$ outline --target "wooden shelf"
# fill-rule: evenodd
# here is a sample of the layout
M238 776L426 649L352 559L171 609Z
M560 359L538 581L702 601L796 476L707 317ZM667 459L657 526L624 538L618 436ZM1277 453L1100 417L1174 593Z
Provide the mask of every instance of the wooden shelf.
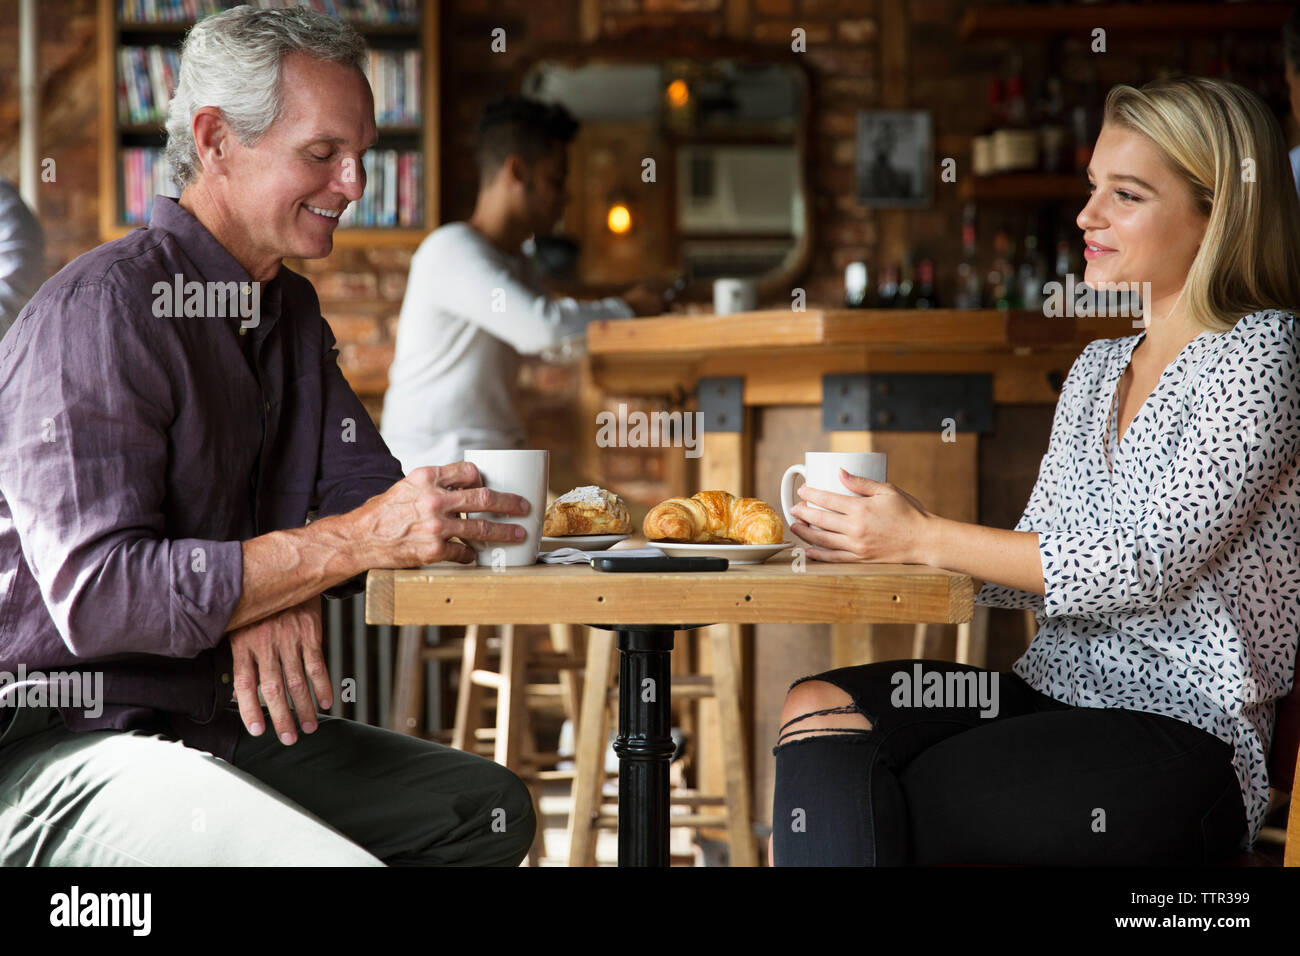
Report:
M1277 2L1220 3L1189 3L1072 5L1065 7L1035 7L1000 5L972 7L965 12L958 31L961 38L985 38L1015 36L1048 36L1075 33L1087 35L1095 28L1132 33L1254 32L1280 29L1290 10L1290 4Z
M959 183L959 195L963 201L1007 202L1029 201L1061 201L1078 200L1081 206L1087 199L1087 180L1082 174L1064 173L1042 173L1025 172L997 174L988 176L968 176Z

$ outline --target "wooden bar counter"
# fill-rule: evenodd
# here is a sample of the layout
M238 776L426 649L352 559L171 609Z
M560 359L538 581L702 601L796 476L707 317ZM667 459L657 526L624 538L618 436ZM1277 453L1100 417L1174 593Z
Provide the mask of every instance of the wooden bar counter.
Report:
M779 476L808 451L872 451L888 453L888 480L918 498L931 511L956 520L975 522L979 517L979 434L990 432L993 405L1054 405L1070 365L1091 339L1132 335L1141 322L1127 317L1049 318L1039 312L810 309L759 311L727 315L689 314L592 323L588 332L590 373L604 409L613 410L618 398L639 398L706 412L696 461L678 462L679 494L712 488L761 497L779 508ZM954 657L982 665L987 609L979 608L966 645L941 653L952 627L854 624L810 625L727 625L741 669L751 743L756 814L766 822L770 813L773 743L782 700L791 681L825 669L899 657ZM702 702L700 741L701 786L720 780L721 755L716 752L715 714ZM708 672L710 640L698 641L699 669ZM945 390L953 396L950 411L929 413L943 405ZM842 392L850 404L829 408ZM969 394L983 396L967 407Z
M780 310L740 313L724 316L682 314L635 320L601 320L588 327L588 345L595 382L610 394L660 396L692 391L700 378L739 375L745 379L745 405L820 405L822 398L822 375L833 372L878 371L916 372L981 371L993 374L994 398L998 403L1055 402L1060 382L1053 384L1052 373L1063 375L1086 344L1096 338L1134 335L1133 320L1122 318L1047 318L1039 313L989 310L877 310L813 309L803 312Z

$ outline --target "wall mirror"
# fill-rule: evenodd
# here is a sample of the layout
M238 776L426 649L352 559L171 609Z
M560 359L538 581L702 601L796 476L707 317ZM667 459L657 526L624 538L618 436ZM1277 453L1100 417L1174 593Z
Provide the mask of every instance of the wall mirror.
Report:
M589 50L581 55L545 57L528 68L520 88L527 95L565 105L582 124L569 156L569 203L560 234L573 242L546 243L544 268L566 285L597 290L625 286L647 276L688 281L685 298L705 299L714 278L736 276L757 278L761 295L785 294L808 264L810 215L806 170L807 79L800 65L759 61L740 55L703 59L692 57L595 59Z

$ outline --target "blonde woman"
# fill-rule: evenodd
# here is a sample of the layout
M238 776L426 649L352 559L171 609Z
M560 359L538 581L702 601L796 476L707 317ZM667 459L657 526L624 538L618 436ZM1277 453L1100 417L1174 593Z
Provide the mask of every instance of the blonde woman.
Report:
M1300 306L1300 210L1280 129L1258 97L1227 81L1187 78L1111 90L1088 174L1090 195L1077 220L1086 248L1086 283L1148 283L1143 332L1093 341L1076 360L1062 389L1046 454L1026 511L1013 532L943 519L894 486L843 475L861 499L804 488L794 528L819 560L921 563L959 571L980 579L979 604L1035 610L1040 631L1010 673L939 662L889 662L835 670L795 682L786 700L777 744L773 852L776 865L948 863L1091 864L1193 864L1223 861L1257 838L1269 798L1266 764L1276 701L1292 687L1300 622L1300 339L1293 310Z

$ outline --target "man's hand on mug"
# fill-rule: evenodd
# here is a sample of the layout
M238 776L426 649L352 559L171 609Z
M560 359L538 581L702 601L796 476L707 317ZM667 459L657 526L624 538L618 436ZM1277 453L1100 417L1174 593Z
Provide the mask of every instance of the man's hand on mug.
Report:
M257 736L263 733L265 716L257 695L260 690L278 736L286 746L297 741L294 713L304 733L313 733L318 725L312 691L323 709L332 706L332 687L321 650L321 597L317 595L300 604L234 630L229 635L234 667L233 681L234 695L242 720L250 733Z
M791 507L791 514L798 520L791 525L791 531L813 546L806 551L808 558L821 561L914 564L926 564L930 551L929 533L933 524L930 513L916 499L892 485L853 475L841 469L840 480L845 487L864 497L857 497L820 490L806 484L799 487L797 494L804 500Z
M523 517L529 512L529 501L517 495L492 491L483 486L477 467L464 461L449 465L417 468L390 488L352 512L357 541L370 550L366 566L404 568L420 566L448 560L463 563L475 562L475 551L464 541L518 543L526 537L524 527L479 519L462 518L460 514L480 512Z

